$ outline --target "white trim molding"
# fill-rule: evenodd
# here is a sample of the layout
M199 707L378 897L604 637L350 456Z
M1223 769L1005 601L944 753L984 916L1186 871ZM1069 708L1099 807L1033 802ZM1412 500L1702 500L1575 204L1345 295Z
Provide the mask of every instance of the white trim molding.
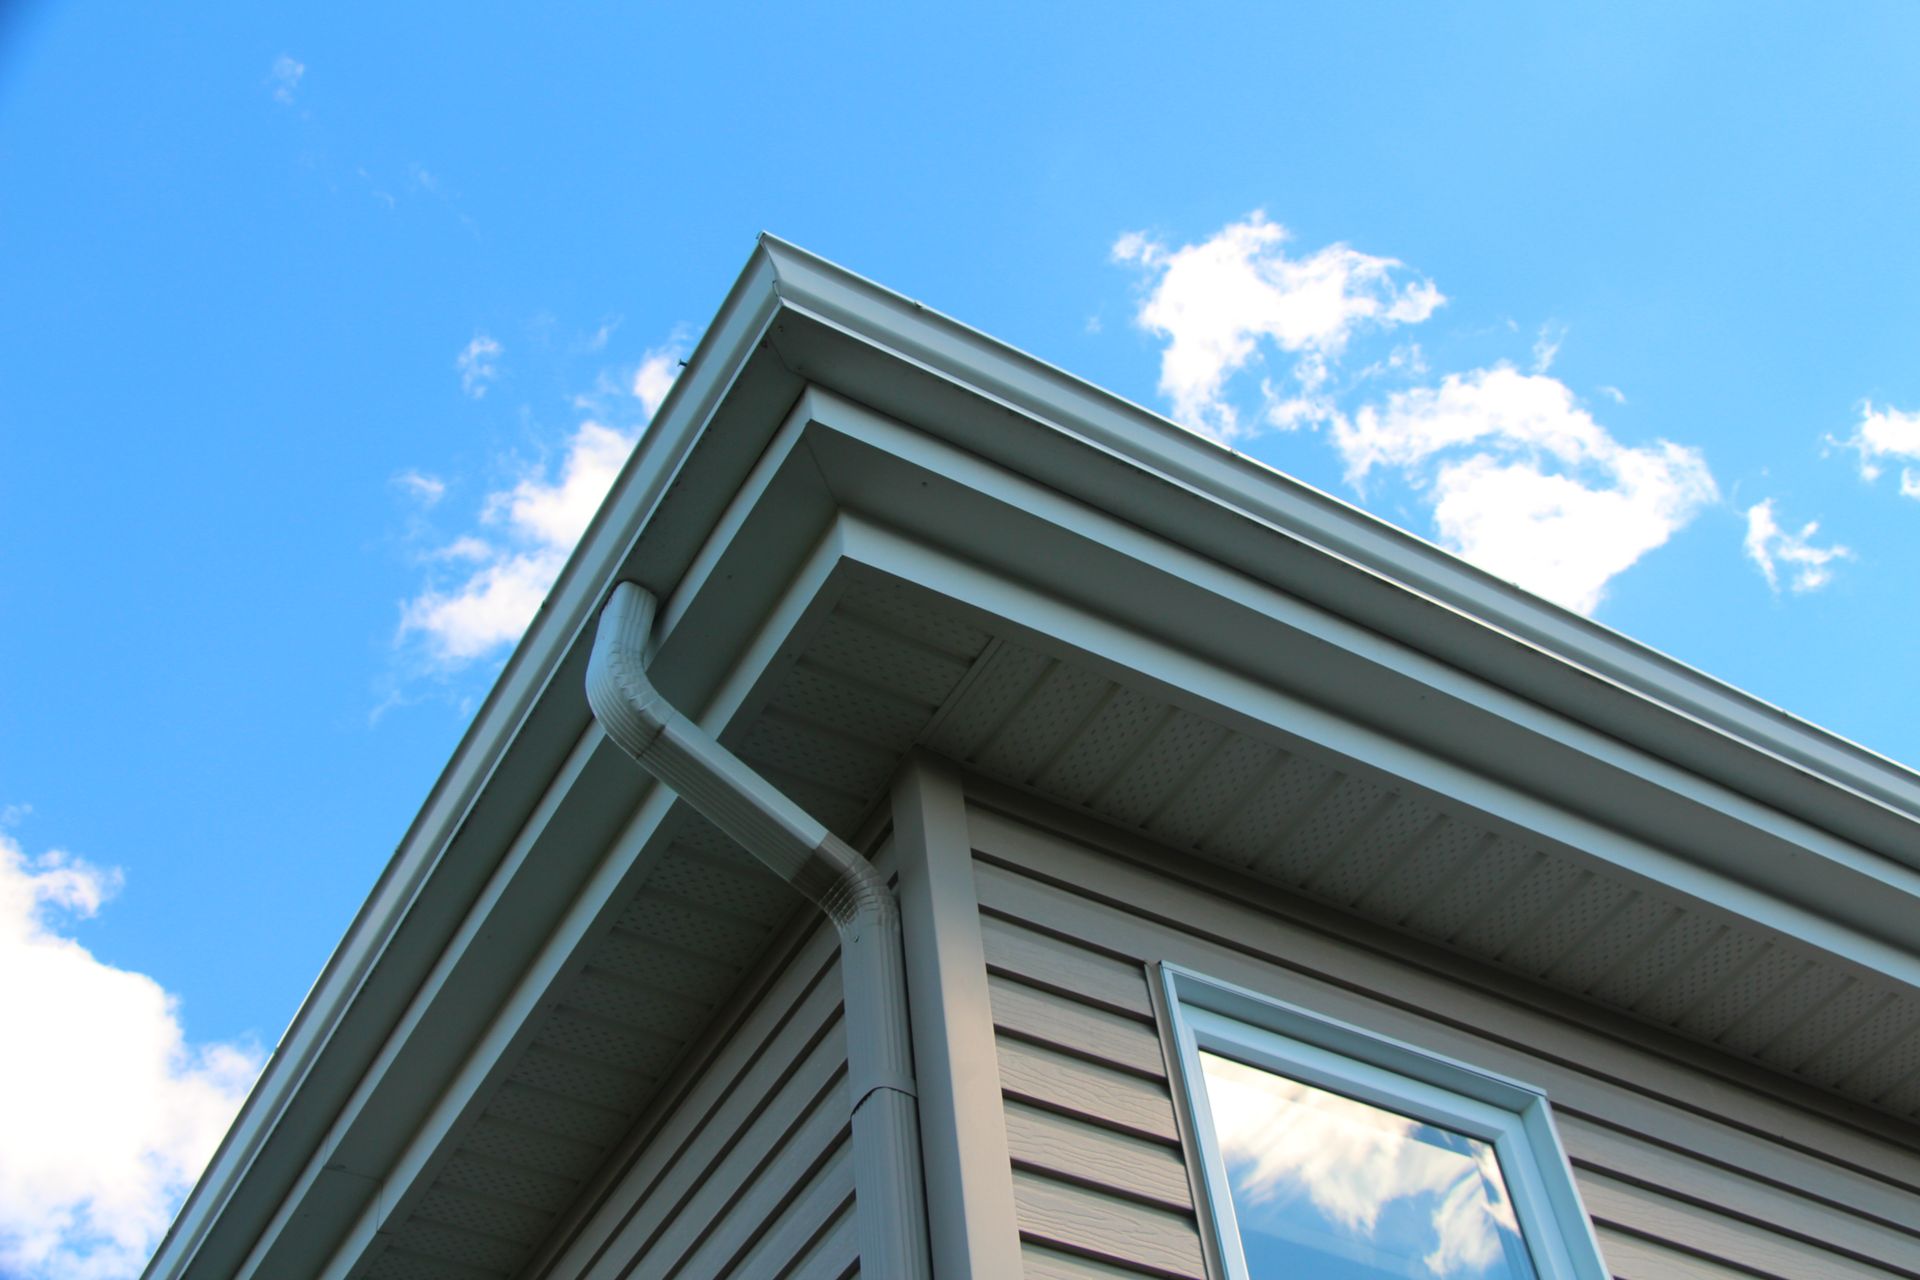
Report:
M1528 1256L1538 1280L1605 1280L1608 1274L1556 1132L1545 1093L1531 1086L1175 965L1158 965L1175 1044L1177 1105L1184 1107L1196 1144L1203 1187L1197 1188L1228 1280L1266 1280L1249 1272L1226 1163L1199 1058L1203 1051L1491 1146Z

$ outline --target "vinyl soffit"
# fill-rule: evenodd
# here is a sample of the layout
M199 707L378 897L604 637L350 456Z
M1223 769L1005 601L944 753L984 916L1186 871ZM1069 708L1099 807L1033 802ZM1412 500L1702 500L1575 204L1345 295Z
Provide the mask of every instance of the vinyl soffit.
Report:
M928 591L890 581L852 581L734 742L742 755L845 837L883 800L902 754L919 743L988 775L1196 856L1657 1026L1899 1117L1920 1117L1920 995L1679 896L1638 885L1598 863L1542 850L1477 824L1460 807L1352 768L1332 756L1260 739L993 628ZM626 1134L799 899L699 819L686 815L669 851L591 954L368 1276L373 1280L515 1275Z

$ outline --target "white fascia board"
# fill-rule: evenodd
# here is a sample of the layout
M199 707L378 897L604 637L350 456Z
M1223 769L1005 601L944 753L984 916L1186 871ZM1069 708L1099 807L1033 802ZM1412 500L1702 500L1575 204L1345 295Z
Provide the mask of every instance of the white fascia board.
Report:
M1562 713L1919 868L1920 775L1584 618L1533 596L1355 508L787 244L767 239L784 307L771 339L787 365L808 379L1156 531ZM1305 554L1249 565L1247 539L1234 546L1208 529L1208 508L1230 510L1283 534Z
M1920 910L1920 877L1898 868L1777 863L1775 875L1751 877L1677 853L1672 846L1640 837L1432 751L1304 699L1276 685L1227 668L979 561L917 541L898 530L847 515L838 534L851 561L906 582L939 583L943 591L1048 642L1068 647L1112 672L1139 679L1202 712L1313 744L1383 778L1402 781L1542 848L1606 863L1636 880L1692 899L1704 908L1795 938L1838 959L1920 990L1920 953L1912 947L1909 923Z
M812 421L809 451L843 508L854 546L887 550L854 558L990 615L1007 618L1043 640L1082 650L1158 683L1174 701L1206 702L1207 713L1319 743L1389 778L1402 778L1499 822L1528 838L1612 862L1629 873L1774 928L1789 929L1877 970L1914 978L1886 949L1915 960L1911 921L1920 917L1920 873L1402 644L1119 519L817 388L798 406ZM1835 942L1836 930L1859 934L1857 942Z

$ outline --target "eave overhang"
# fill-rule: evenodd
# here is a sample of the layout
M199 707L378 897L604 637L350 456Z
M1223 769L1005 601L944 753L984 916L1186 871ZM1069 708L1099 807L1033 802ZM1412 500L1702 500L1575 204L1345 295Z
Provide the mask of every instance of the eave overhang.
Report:
M1257 734L1277 735L1472 809L1487 823L1812 943L1864 971L1919 989L1920 781L1910 772L1499 580L1371 517L781 242L764 238L308 999L149 1270L150 1276L271 1274L270 1262L325 1248L345 1275L418 1188L634 872L609 851L638 848L671 801L646 789L594 727L581 690L596 608L614 581L635 580L664 601L653 675L667 697L720 734L743 732L851 570L924 586L1007 631Z

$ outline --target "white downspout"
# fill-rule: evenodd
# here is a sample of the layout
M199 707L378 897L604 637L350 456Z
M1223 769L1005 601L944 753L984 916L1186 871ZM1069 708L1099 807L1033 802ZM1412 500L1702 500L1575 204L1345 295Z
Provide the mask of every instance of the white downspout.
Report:
M600 616L586 679L589 704L607 736L647 771L826 912L840 933L861 1272L878 1280L924 1280L931 1276L899 909L885 882L869 862L697 725L666 703L647 677L645 649L657 608L653 597L634 583L616 584Z

